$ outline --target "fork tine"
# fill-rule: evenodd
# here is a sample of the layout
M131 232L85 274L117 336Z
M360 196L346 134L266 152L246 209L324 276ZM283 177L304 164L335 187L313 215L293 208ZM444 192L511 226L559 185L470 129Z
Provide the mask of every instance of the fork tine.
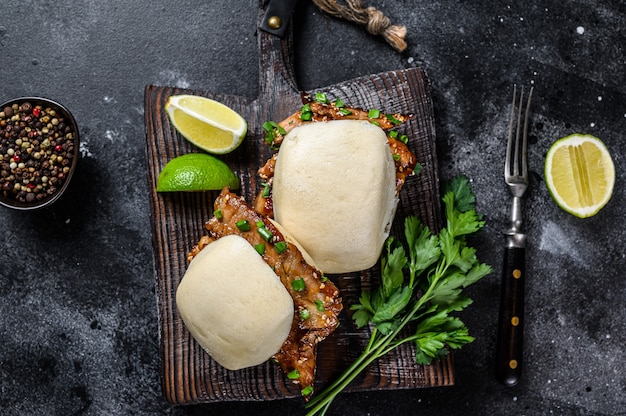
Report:
M512 101L509 128L509 134L507 144L505 166L505 177L520 177L527 178L527 135L530 106L533 89L532 86L527 98L526 107L524 112L524 91L522 87L519 96L519 105L517 95L517 86L514 85L513 99ZM523 129L522 126L522 114L524 114Z
M508 139L507 143L505 163L505 178L508 182L508 179L511 174L511 164L513 148L513 129L515 117L515 107L516 101L517 87L518 86L514 85L513 99L512 101L510 118Z
M519 104L517 112L517 122L515 138L515 147L513 163L513 176L520 176L520 139L521 119L522 115L523 99L524 93L523 88L521 88L519 100Z
M528 95L524 119L523 135L522 148L522 176L527 179L528 178L527 149L528 149L527 145L527 141L528 123L531 100L533 91L533 88L531 87ZM521 104L520 106L520 113L521 111Z

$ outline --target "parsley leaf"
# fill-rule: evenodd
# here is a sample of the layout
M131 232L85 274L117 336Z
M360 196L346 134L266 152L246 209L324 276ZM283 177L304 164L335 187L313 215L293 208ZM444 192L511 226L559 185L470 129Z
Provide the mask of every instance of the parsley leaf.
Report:
M471 186L468 178L464 176L458 176L443 185L443 193L446 194L450 192L454 195L455 200L454 204L458 208L460 212L466 212L474 209L476 200L471 188Z
M372 318L375 312L371 305L370 298L370 291L364 291L361 295L359 299L359 303L351 306L351 310L355 311L352 317L357 327L361 328L367 325Z
M386 253L388 254L381 259L382 273L382 285L384 293L384 297L387 298L398 288L403 284L404 279L403 270L407 262L407 260L404 248L400 245L394 244L393 238L389 238L386 243Z

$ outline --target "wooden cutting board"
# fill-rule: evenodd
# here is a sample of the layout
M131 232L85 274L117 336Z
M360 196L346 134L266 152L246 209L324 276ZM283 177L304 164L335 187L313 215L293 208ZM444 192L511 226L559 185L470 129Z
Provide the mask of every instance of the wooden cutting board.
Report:
M244 143L233 153L221 157L240 177L242 188L239 192L250 203L261 187L256 172L272 153L263 140L262 125L267 120L279 121L302 107L301 94L296 84L292 62L292 35L290 29L283 39L259 30L258 36L260 79L259 96L255 99L238 96L147 85L145 92L146 149L159 331L163 395L173 404L236 400L267 400L301 396L300 392L281 372L277 365L270 362L251 368L235 371L226 370L217 364L204 352L187 331L176 308L175 291L187 267L186 254L204 233L203 224L212 214L217 192L156 194L156 179L164 165L175 156L200 151L179 136L168 120L163 107L169 96L179 94L196 94L217 100L233 108L248 121L249 131ZM349 105L365 108L377 108L388 113L397 112L414 114L414 118L399 130L410 137L409 144L423 168L420 174L409 178L403 189L392 233L401 237L404 217L410 214L416 215L434 230L439 230L442 224L433 114L430 83L422 69L413 68L357 78L313 91L326 92L330 99L340 98ZM368 329L357 329L348 315L350 305L356 303L362 289L378 283L380 274L377 266L364 272L330 277L340 289L344 304L340 325L336 332L319 346L316 391L330 382L358 356L368 341ZM347 390L354 391L442 386L454 384L453 366L450 357L429 366L415 365L413 345L406 344L367 369ZM264 0L260 0L259 20L264 16Z

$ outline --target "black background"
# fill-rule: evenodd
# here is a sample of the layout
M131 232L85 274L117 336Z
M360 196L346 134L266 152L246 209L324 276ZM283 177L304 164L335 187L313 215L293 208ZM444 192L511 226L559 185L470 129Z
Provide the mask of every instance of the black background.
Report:
M487 226L474 242L480 257L497 271L468 290L474 302L462 316L477 341L454 354L457 385L444 388L340 395L329 414L374 415L607 415L626 414L624 240L624 133L626 129L626 6L620 1L409 1L403 0L367 1L407 28L408 49L401 54L359 26L323 15L310 1L300 0L294 16L295 64L300 88L310 90L376 72L422 66L432 80L441 179L464 173L471 179ZM146 84L182 87L252 97L258 95L258 58L255 32L258 5L255 0L115 1L5 1L0 8L0 101L33 94L57 100L72 110L81 128L82 153L78 171L66 195L51 207L37 212L0 211L0 409L3 415L53 415L96 414L117 415L304 414L300 399L261 403L222 403L174 408L162 399L160 390L157 317L146 176L143 92ZM524 377L516 388L501 387L492 376L504 229L507 225L509 197L501 177L509 108L513 83L535 86L530 149L531 190L526 201L526 229L529 235ZM551 199L543 181L543 160L552 141L574 132L593 134L603 139L613 154L617 175L614 197L597 216L582 221L560 210Z

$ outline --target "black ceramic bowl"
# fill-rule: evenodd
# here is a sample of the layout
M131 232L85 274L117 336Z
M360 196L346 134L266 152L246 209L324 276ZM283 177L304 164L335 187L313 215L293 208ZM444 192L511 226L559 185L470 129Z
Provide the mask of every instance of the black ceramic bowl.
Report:
M57 200L67 188L76 168L79 156L79 133L77 123L69 110L57 102L42 97L21 97L0 104L0 205L19 210L31 210L45 207Z

